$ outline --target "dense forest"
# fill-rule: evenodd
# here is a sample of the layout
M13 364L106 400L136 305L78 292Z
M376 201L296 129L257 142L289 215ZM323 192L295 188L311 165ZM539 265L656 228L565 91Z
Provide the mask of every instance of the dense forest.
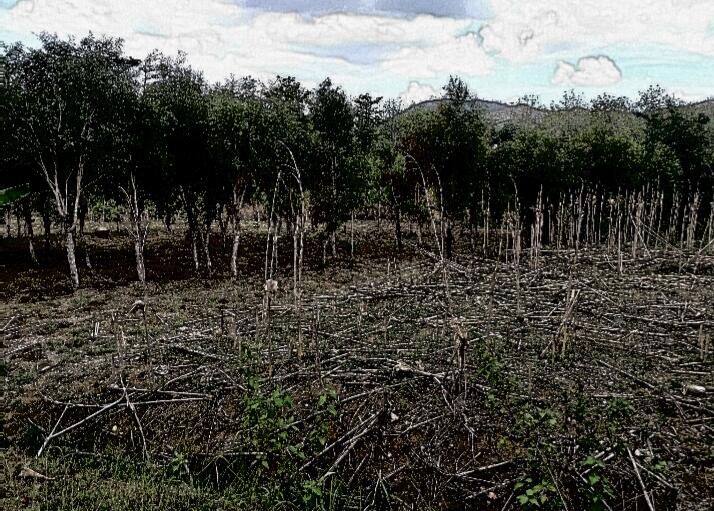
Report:
M459 77L449 78L441 99L405 108L399 102L363 94L353 98L328 78L310 91L293 78L278 76L267 84L246 76L211 84L179 54L176 58L154 52L142 59L124 54L122 40L90 35L80 40L41 34L39 48L28 48L19 43L4 45L4 82L0 88L0 186L8 234L13 218L25 223L34 260L32 215L40 215L47 241L54 225L62 231L73 288L80 285L75 253L88 212L109 220L119 215L131 226L139 281L145 281L143 253L152 219L161 219L169 231L178 217L187 225L196 272L211 274L210 237L217 234L230 240L232 273L236 275L242 213L251 205L268 217L270 236L285 228L299 245L307 222L321 228L325 254L335 250L336 232L356 217L387 218L395 224L397 250L402 250L402 226L405 216L433 232L443 256L451 257L456 224L475 248L478 228L497 225L517 209L526 226L540 215L543 232L530 232L554 244L561 237L552 221L541 218L559 204L595 204L589 215L607 216L615 197L658 204L651 216L661 233L671 221L687 216L691 239L711 236L712 191L714 187L714 132L711 121L711 102L684 104L654 85L634 99L601 94L588 103L572 90L546 108L527 95L516 105L500 105L499 115L493 115ZM608 233L599 230L583 234L598 238Z

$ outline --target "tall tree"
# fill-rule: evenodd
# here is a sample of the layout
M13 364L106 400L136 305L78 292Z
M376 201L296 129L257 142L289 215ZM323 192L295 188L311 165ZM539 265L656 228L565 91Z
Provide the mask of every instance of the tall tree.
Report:
M231 225L233 238L231 253L231 273L235 279L238 273L237 260L241 231L241 211L244 201L250 200L255 181L254 172L255 161L251 137L252 131L258 124L255 122L259 107L255 89L250 80L243 80L241 85L232 79L224 84L215 88L210 95L208 118L208 139L211 163L217 176L216 198L221 209L225 207L227 211L227 222Z
M442 207L445 217L444 226L446 230L444 234L446 242L445 253L448 258L452 256L452 221L461 219L465 213L470 211L469 217L474 221L477 202L482 198L480 192L486 179L486 148L485 139L486 129L480 113L473 105L473 98L467 85L458 77L451 77L444 89L444 102L438 112L434 168L438 174Z
M356 191L361 184L359 163L353 159L354 116L349 99L342 89L333 85L330 79L326 79L314 90L310 107L312 125L315 130L318 143L316 149L314 167L310 185L313 216L317 221L324 224L327 237L325 243L331 240L333 256L336 255L335 235L338 228L349 216L356 203L357 198Z
M176 58L159 55L156 70L156 79L146 90L147 99L158 112L161 124L165 130L165 150L164 185L174 192L165 200L166 204L175 204L172 199L177 198L185 211L195 268L198 272L203 267L209 275L212 270L210 247L211 228L217 213L218 182L209 161L207 134L208 120L208 107L205 91L206 87L202 74L187 65L185 55L180 53Z
M78 41L74 39L62 40L54 35L43 33L39 35L41 46L36 49L27 49L20 44L13 45L7 52L9 86L21 97L12 110L13 131L17 146L34 169L45 181L65 229L65 243L72 287L76 289L80 285L75 254L75 238L83 192L99 177L112 153L115 142L112 136L117 112L132 94L133 62L124 57L122 40L90 35Z

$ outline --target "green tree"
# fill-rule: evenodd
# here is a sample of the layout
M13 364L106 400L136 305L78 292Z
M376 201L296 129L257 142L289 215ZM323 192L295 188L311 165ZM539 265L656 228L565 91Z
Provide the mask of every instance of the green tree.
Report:
M314 161L309 185L313 218L319 223L324 223L327 236L325 243L331 239L333 256L336 255L335 235L338 228L348 217L357 204L359 187L365 182L361 172L363 168L354 157L354 135L355 121L352 106L343 90L333 85L330 79L326 79L313 92L310 105L311 122L316 135L317 142L313 155Z
M7 52L9 85L19 97L10 115L15 146L38 175L43 178L65 229L65 242L72 287L76 289L80 285L75 254L75 238L84 191L95 182L108 167L116 144L113 136L117 113L132 94L133 61L124 57L122 40L89 36L77 41L73 39L61 40L56 36L43 33L39 37L42 46L36 49L28 49L19 44L12 45Z
M445 252L447 259L452 257L452 237L453 221L463 219L466 212L470 211L469 217L473 223L476 217L476 205L481 199L481 191L487 178L485 134L486 128L479 111L473 106L474 98L466 85L460 78L452 77L444 88L444 102L438 111L438 119L436 136L434 169L438 174L442 207L445 217Z
M255 179L254 170L257 159L254 153L253 137L257 134L254 130L258 125L257 118L260 114L254 83L248 78L239 83L232 79L222 85L214 88L209 98L208 121L208 141L211 164L217 176L216 197L220 208L225 207L232 230L231 271L234 278L238 275L237 258L241 232L241 209L245 201L251 199Z
M203 267L209 275L212 270L210 251L210 240L212 224L217 214L218 195L220 186L215 172L211 165L208 150L208 104L205 93L206 86L202 74L186 64L185 55L180 53L176 58L158 55L154 81L146 88L146 98L156 110L164 130L165 162L162 171L162 181L166 191L160 202L167 208L180 202L186 216L195 269L199 271Z

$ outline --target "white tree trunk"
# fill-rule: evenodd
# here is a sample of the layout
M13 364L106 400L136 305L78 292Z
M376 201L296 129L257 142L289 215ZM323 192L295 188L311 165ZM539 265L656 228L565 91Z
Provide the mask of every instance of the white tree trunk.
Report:
M197 242L196 235L195 233L191 235L192 245L192 252L195 269L197 272L199 269L199 264L198 255Z
M241 231L241 211L243 202L245 195L246 188L243 188L239 200L237 193L237 185L235 185L233 193L233 206L232 210L233 240L230 265L233 278L237 278L238 274L237 263L237 255L239 247Z
M75 244L73 234L73 230L68 226L66 230L66 245L67 255L69 266L72 286L74 290L78 289L79 285L79 278L75 254Z
M28 239L29 249L31 259L33 263L33 264L37 265L38 261L36 255L33 242L33 238L31 235Z
M144 242L139 240L135 240L135 247L136 265L138 278L142 285L145 285L146 281L145 272L145 266L143 249Z
M135 257L136 262L137 276L142 285L145 285L146 281L144 250L146 240L148 232L149 219L147 213L141 206L139 199L139 195L134 175L130 173L129 186L128 190L121 188L126 197L129 210L130 227L128 230L134 239Z
M11 212L9 207L8 207L5 212L6 235L7 239L12 237L11 226Z
M206 268L208 275L210 276L212 272L212 264L210 254L210 243L211 229L210 225L205 228L205 235L202 235L202 244L203 244Z
M32 212L28 205L26 204L23 211L25 219L25 228L28 239L29 251L31 259L33 264L37 265L38 263L34 248L34 234L32 218Z
M237 263L237 256L239 247L240 239L240 230L241 229L237 228L234 234L232 247L231 258L231 273L233 278L237 278L238 274Z

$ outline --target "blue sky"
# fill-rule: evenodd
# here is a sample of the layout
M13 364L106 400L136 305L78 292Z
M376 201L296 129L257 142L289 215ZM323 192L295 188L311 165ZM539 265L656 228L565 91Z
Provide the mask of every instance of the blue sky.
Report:
M127 52L141 58L154 48L173 55L178 49L188 52L190 62L214 82L231 75L251 75L267 81L276 74L291 74L312 87L327 75L353 95L366 91L379 95L402 98L406 104L437 95L451 73L463 77L480 97L508 101L527 93L537 93L545 103L560 97L563 91L574 87L588 97L603 92L632 96L652 83L658 83L684 99L699 100L714 95L714 0L471 0L451 1L401 0L0 0L0 40L38 44L33 34L45 30L63 35L83 35L90 31L124 37Z

